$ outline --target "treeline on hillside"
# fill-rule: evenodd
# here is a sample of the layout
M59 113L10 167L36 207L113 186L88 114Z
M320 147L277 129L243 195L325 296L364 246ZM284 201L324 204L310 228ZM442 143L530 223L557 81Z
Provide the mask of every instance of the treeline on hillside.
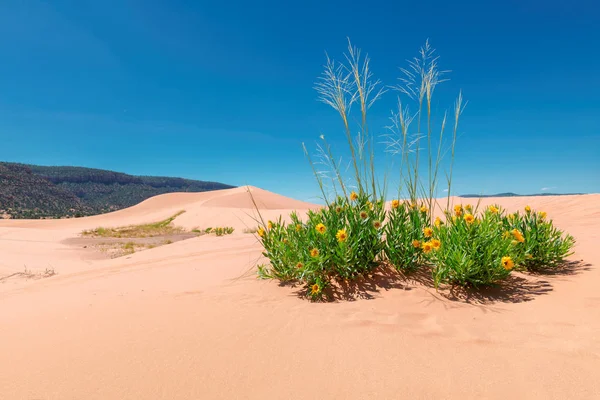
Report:
M230 188L234 187L219 183L167 177L137 176L111 171L79 167L51 167L1 162L0 167L0 217L9 218L60 218L93 215L113 211L131 206L156 195L174 192L198 192Z

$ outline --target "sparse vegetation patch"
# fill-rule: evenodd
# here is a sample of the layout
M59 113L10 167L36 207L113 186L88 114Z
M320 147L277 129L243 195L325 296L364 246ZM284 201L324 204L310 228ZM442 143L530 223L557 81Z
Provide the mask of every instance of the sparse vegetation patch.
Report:
M370 274L379 266L388 265L407 275L424 267L431 269L434 287L445 284L475 287L494 285L505 279L515 270L541 270L560 267L574 245L574 239L554 227L544 212L536 212L527 207L524 213L507 214L496 205L483 210L469 205L451 204L453 165L460 118L466 104L460 92L451 110L436 114L439 104L432 99L440 83L445 81L444 72L438 68L438 58L427 42L402 73L400 84L391 88L397 92L398 110L392 113L388 134L382 136L387 151L396 162L399 183L388 211L384 205L388 195L390 170L386 170L382 180L375 170L375 136L369 126L368 110L388 90L371 74L369 57L350 44L342 64L327 58L324 72L316 86L321 101L332 107L341 118L344 135L348 145L349 163L334 157L331 145L322 135L315 162L304 145L304 151L311 165L326 206L316 212L309 211L305 222L292 212L289 225L279 221L265 221L259 213L257 234L269 263L257 266L260 277L301 283L307 296L313 300L323 299L332 284L339 286ZM436 201L440 177L445 172L447 198L444 205Z

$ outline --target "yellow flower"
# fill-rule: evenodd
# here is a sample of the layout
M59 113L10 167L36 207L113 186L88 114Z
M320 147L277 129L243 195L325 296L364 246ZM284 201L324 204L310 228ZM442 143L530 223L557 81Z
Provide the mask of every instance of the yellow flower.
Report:
M471 211L472 210L472 206L471 204L467 204L465 207L465 208L467 211Z
M514 263L511 257L505 256L506 257L502 257L501 264L502 262L502 265L505 269L510 271L514 266Z
M396 200L392 200L391 205L392 208L395 209L399 207L400 203L400 201L395 199Z
M441 246L441 241L440 241L437 239L432 239L431 242L432 245L435 250L438 250Z
M462 205L459 204L454 206L454 212L457 217L460 217L462 214Z
M415 209L417 208L417 204L413 203L409 204L409 206L411 209Z
M439 217L436 217L434 224L435 226L439 228L443 223Z
M341 213L343 209L342 208L341 206L337 206L336 208L336 212L339 213Z
M531 211L531 207L528 205L526 206L524 207L526 208L524 208L527 213L529 213Z
M525 240L522 234L519 230L515 229L513 229L512 234L517 241L522 243L526 241Z
M302 225L300 224L296 224L296 227L295 228L298 233L302 228Z
M423 206L420 207L420 211L423 213L426 213L428 211L427 207L423 205Z
M512 240L511 243L513 245L517 245L519 242L516 240Z
M257 234L261 237L264 237L265 233L264 227L263 229L262 227L257 230Z
M377 221L374 221L373 223L373 227L376 229L380 229L381 227L381 222Z
M432 251L433 248L433 244L430 242L424 242L422 245L423 252L426 254Z
M453 222L456 222L457 220L457 216L453 216L452 219Z
M311 291L311 295L315 295L319 293L320 292L320 288L318 284L313 284L315 285L312 285Z
M303 264L302 262L298 262L296 265L296 268L299 269L303 268Z
M413 240L412 243L413 247L418 248L422 245L421 244L419 240Z
M363 220L368 218L368 214L364 211L363 211L359 213L361 214L360 215L361 219L363 219Z
M433 234L433 230L429 227L425 227L423 230L424 236L427 237L431 237Z
M499 209L493 205L489 206L488 210L493 214L497 214L499 211Z
M315 228L318 233L323 234L325 233L326 229L325 225L321 223L319 223Z
M273 224L272 221L268 221L268 225L267 226L269 230L273 228Z
M283 241L284 244L288 244L288 239L286 238L284 238Z
M366 205L371 211L373 208L373 204L369 201L367 201Z
M354 191L352 191L350 195L350 200L353 201L354 201L358 199L358 194Z
M509 231L505 231L502 235L503 239L506 239L510 237L511 233Z
M339 242L344 242L347 238L348 237L347 233L345 229L338 230L336 237Z
M466 214L464 217L465 222L468 224L472 224L475 220L474 216L471 214Z
M310 250L310 253L311 257L317 257L319 254L319 250L316 248L314 248Z
M543 211L539 212L539 215L541 219L545 219L547 215L547 213Z

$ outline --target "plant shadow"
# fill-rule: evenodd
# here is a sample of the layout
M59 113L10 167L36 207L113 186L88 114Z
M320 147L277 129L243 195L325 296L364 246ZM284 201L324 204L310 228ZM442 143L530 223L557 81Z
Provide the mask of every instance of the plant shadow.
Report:
M552 284L546 280L540 279L536 279L526 276L511 275L504 281L496 285L477 288L470 287L450 286L438 289L438 292L441 296L449 300L472 304L514 303L520 303L534 300L536 297L547 294L553 290Z
M575 275L584 271L590 270L591 264L580 261L566 261L557 269L523 273L518 272L511 275L505 280L497 284L483 287L464 287L456 285L442 285L436 290L436 294L448 300L462 303L484 305L499 303L518 303L531 301L539 296L547 294L553 290L552 279L556 276L564 276ZM405 281L428 288L433 289L434 284L430 268L422 268L416 272L407 276Z
M360 276L353 280L334 280L324 291L323 301L328 302L365 300L375 299L382 291L387 291L395 289L410 290L413 288L408 286L403 282L402 277L395 269L383 265L378 267L368 274ZM297 296L303 298L307 298L307 291L304 286L293 293ZM289 286L295 288L302 285L297 282L281 282L280 286Z
M531 276L569 276L579 274L579 273L591 270L592 264L584 262L584 260L569 260L563 262L559 267L552 269L541 269L528 272Z
M375 299L381 292L395 289L408 290L421 288L431 292L435 291L435 297L455 302L477 305L490 305L496 303L519 303L531 301L540 296L545 295L553 291L552 281L554 277L575 275L584 271L590 270L591 264L580 261L566 261L561 267L551 270L524 273L518 272L511 275L505 280L497 284L483 287L464 287L456 285L442 285L435 289L430 267L421 267L417 271L409 273L402 273L389 266L381 265L368 275L360 276L354 280L334 280L330 286L325 289L323 300L327 302L366 300ZM307 288L299 282L293 281L286 281L278 284L298 289L293 293L298 297L307 299Z

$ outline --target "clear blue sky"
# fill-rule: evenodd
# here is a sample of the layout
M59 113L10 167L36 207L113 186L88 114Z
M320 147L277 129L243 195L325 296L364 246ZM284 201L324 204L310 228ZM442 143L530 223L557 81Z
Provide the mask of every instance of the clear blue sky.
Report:
M401 68L428 38L437 50L442 68L452 70L451 81L439 86L449 102L461 87L469 103L463 115L458 147L455 180L457 193L539 192L545 189L557 192L600 192L600 5L595 1L524 0L495 2L413 1L371 1L356 5L350 2L175 1L7 1L0 3L0 160L50 165L74 165L109 169L135 174L178 176L242 185L249 184L306 200L317 194L300 142L312 146L322 132L337 146L345 143L335 112L317 101L313 85L323 66L325 51L336 58L344 52L347 37L371 56L373 73L387 84L395 84ZM390 93L372 109L374 127L384 126L396 95Z

